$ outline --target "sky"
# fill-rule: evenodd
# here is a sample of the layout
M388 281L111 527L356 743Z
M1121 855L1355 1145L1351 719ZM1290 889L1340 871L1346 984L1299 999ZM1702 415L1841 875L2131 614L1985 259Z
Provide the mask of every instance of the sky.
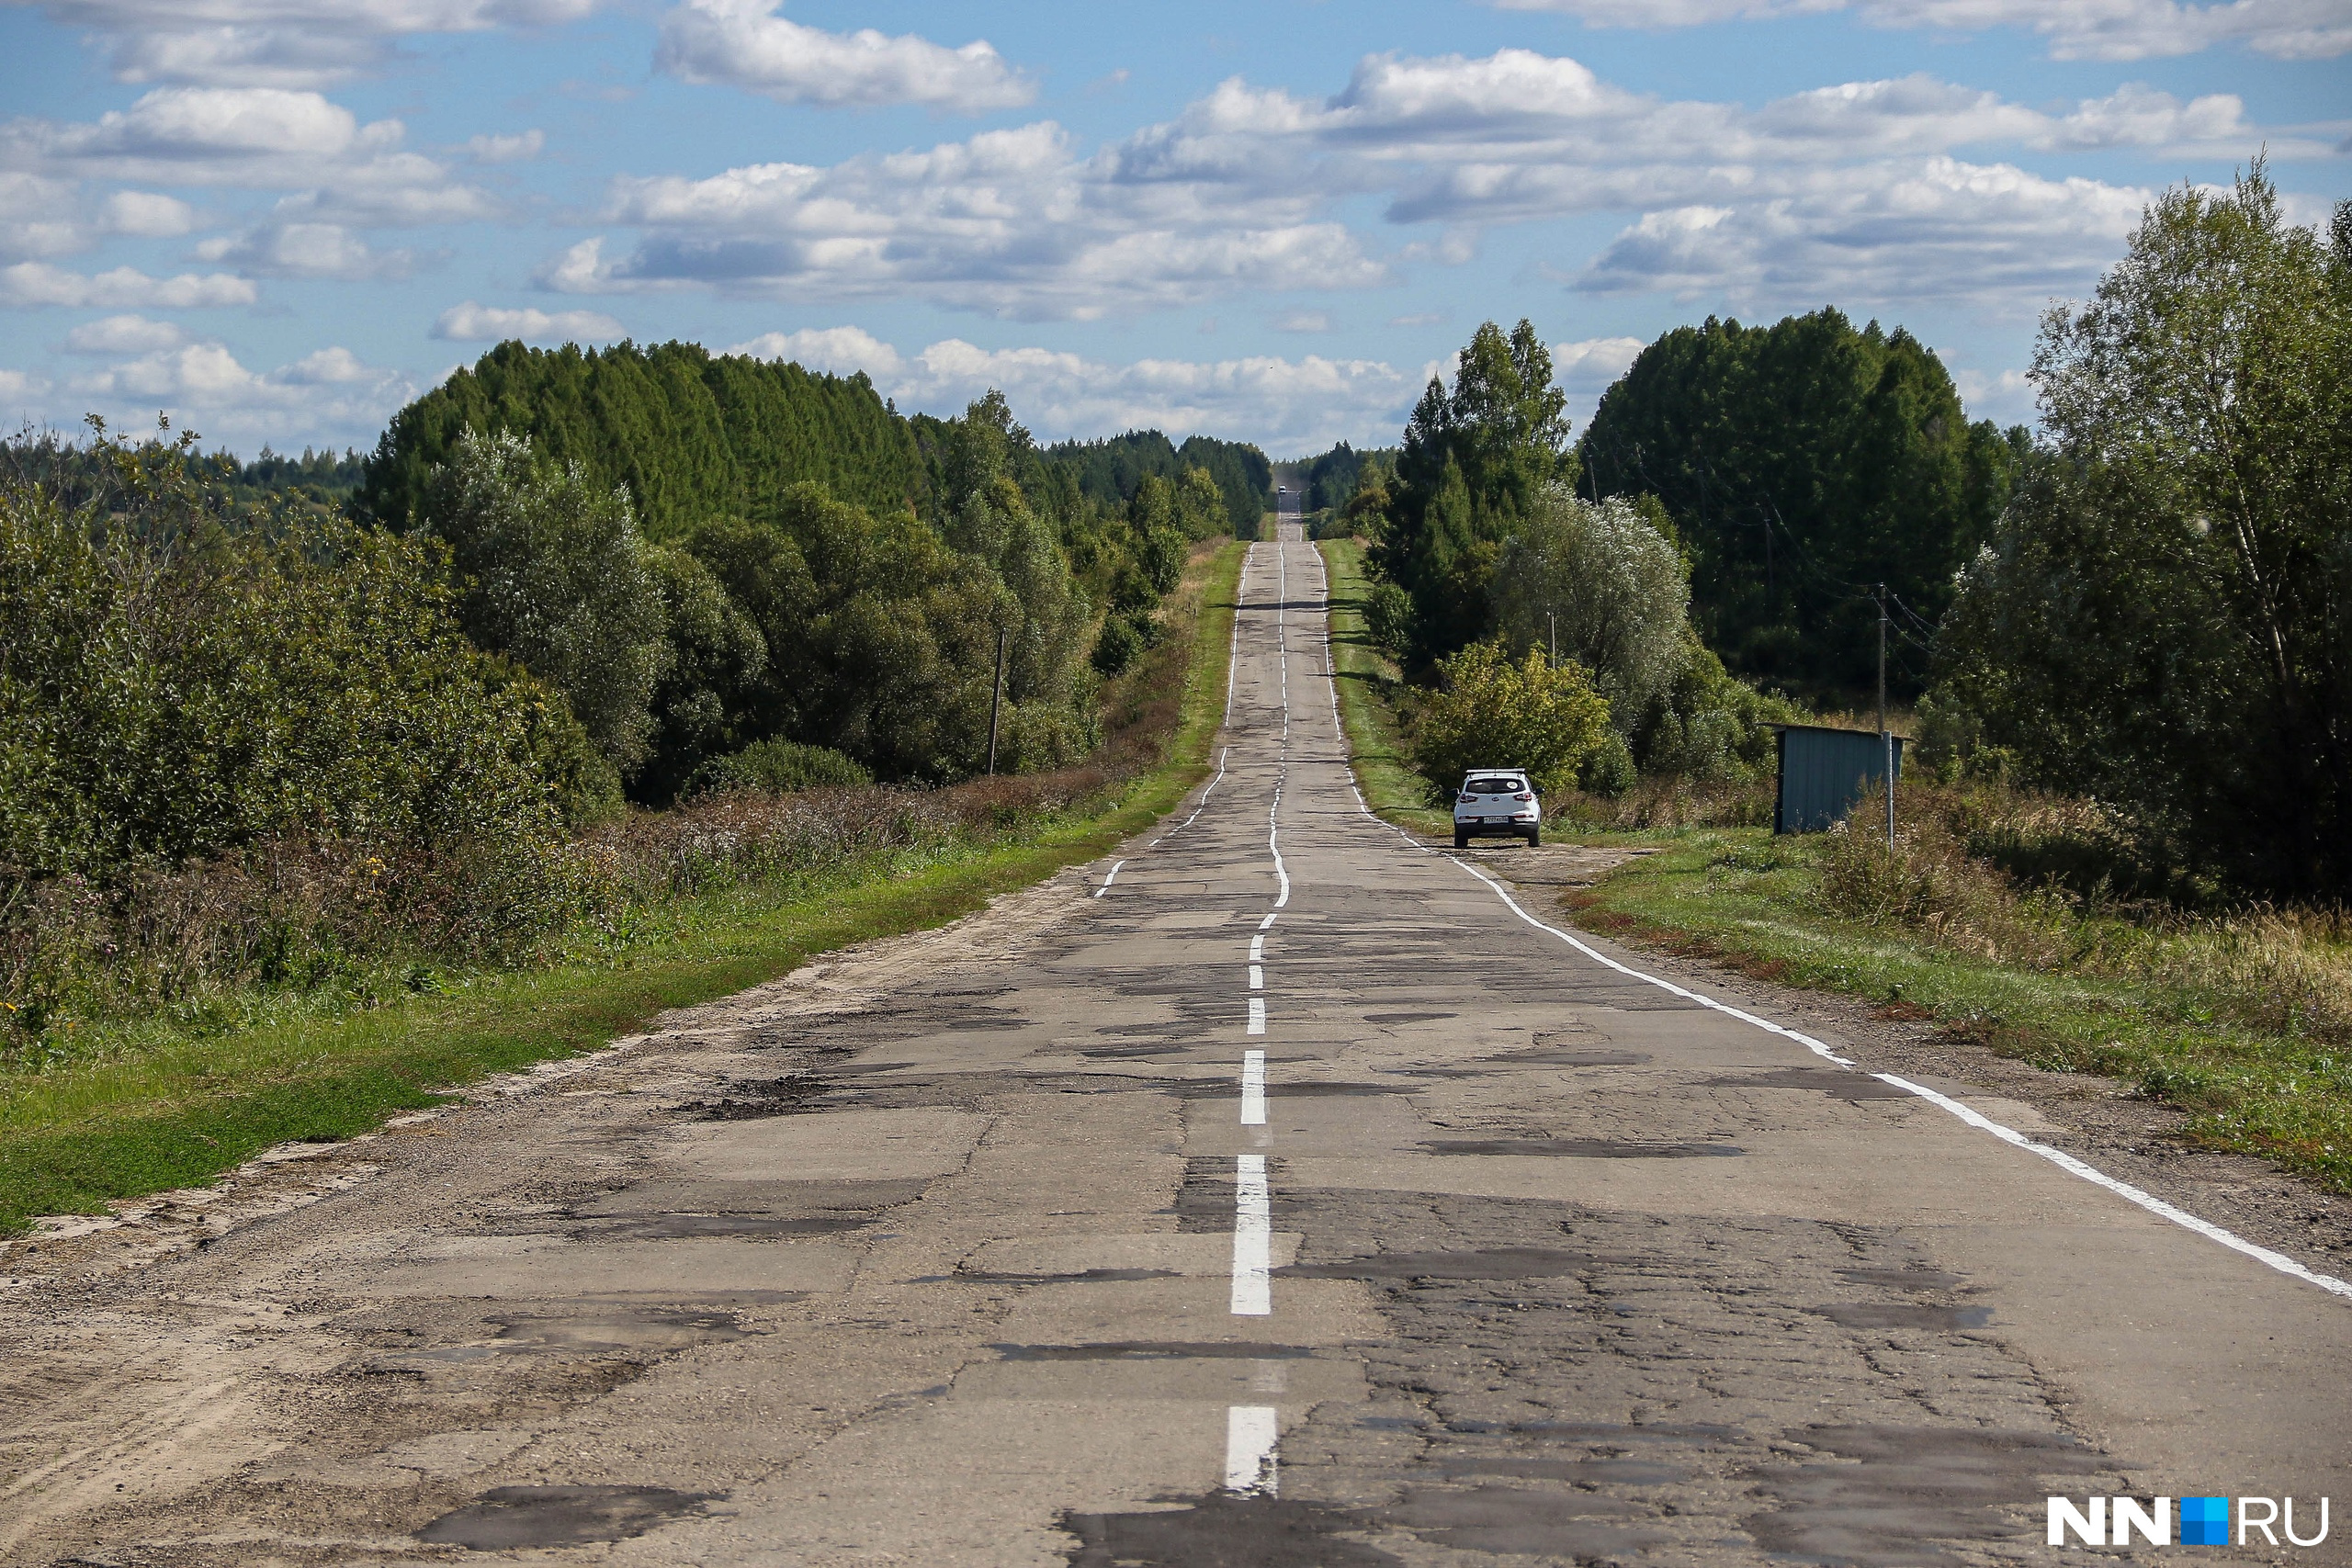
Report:
M952 413L992 385L1041 440L1150 427L1257 442L1275 457L1395 442L1415 397L1485 319L1535 323L1579 423L1645 342L1712 315L1760 322L1826 306L1908 330L1944 357L1973 417L2032 419L2028 368L2041 313L2089 292L2159 190L2225 183L2265 149L2290 219L2319 223L2352 189L2352 0L1237 0L972 6L874 0L0 0L0 418L73 430L87 412L136 430L162 413L232 452L372 446L390 413L496 344L678 340L869 377L902 410Z

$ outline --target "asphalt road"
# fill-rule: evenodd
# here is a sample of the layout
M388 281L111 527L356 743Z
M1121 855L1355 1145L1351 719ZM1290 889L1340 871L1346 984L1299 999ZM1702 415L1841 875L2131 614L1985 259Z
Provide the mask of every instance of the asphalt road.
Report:
M0 1303L0 1555L20 1562L347 1564L450 1560L646 1564L959 1564L1965 1563L2043 1560L2044 1495L2259 1495L2345 1504L2352 1301L2223 1245L1955 1113L2033 1136L2030 1109L1933 1082L1948 1104L1837 1063L1837 1053L1644 979L1639 957L1567 931L1551 900L1506 886L1554 849L1437 852L1371 818L1356 800L1335 725L1315 550L1289 541L1251 549L1227 725L1216 779L1149 836L955 928L855 951L446 1114L246 1178L218 1202L12 1258ZM2245 1556L2345 1562L2341 1518L2322 1546Z

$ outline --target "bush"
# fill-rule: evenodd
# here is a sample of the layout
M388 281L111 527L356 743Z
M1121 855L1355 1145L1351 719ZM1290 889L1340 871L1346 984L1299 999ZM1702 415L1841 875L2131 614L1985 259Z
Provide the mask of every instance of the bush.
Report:
M1624 740L1612 730L1584 760L1577 772L1578 787L1585 792L1611 801L1623 796L1636 784L1640 776L1631 751Z
M1393 581L1380 580L1372 583L1365 596L1363 614L1366 631L1375 647L1391 659L1401 662L1410 649L1413 623L1413 604L1404 589Z
M872 776L850 758L832 749L774 739L754 743L732 754L706 761L694 774L685 793L698 795L729 790L754 789L781 794L831 788L863 788L872 785Z
M1473 645L1438 665L1443 686L1420 703L1413 739L1416 763L1435 798L1450 798L1466 773L1478 767L1510 767L1525 771L1542 793L1552 795L1571 789L1586 759L1607 745L1610 710L1581 668L1570 663L1550 668L1538 651L1513 664L1497 641Z
M1092 668L1103 675L1115 675L1124 671L1146 650L1146 640L1131 618L1121 615L1106 617L1098 636L1091 661Z

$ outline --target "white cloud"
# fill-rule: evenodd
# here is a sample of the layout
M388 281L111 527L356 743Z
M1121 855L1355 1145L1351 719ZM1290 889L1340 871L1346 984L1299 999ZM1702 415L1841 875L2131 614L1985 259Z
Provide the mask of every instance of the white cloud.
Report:
M1989 372L1954 366L1951 367L1953 381L1971 419L1991 419L2003 425L2034 423L2037 412L2035 389L2025 370L2014 369Z
M0 165L43 176L300 191L285 220L341 221L368 225L461 221L495 216L498 205L485 191L454 181L443 164L401 148L406 129L395 118L361 124L350 110L315 93L270 88L165 87L144 94L127 110L108 112L94 122L70 123L27 118L0 124Z
M902 408L953 414L991 387L1004 390L1032 432L1047 440L1154 426L1178 437L1195 432L1254 441L1272 451L1318 449L1342 438L1364 445L1391 443L1431 367L1402 371L1383 362L1309 355L1298 360L1258 356L1207 362L1154 358L1120 365L1044 348L984 349L960 339L944 340L909 356L855 326L766 334L728 350L843 374L864 371Z
M501 135L478 134L469 138L464 145L465 151L474 162L481 164L497 164L535 160L545 148L545 134L541 130L532 129L519 133Z
M491 342L516 339L536 343L612 341L626 335L620 323L609 315L587 310L548 312L535 309L508 309L482 306L469 299L442 312L430 333L436 339L463 342Z
M1326 198L1314 189L1241 190L1178 177L1129 179L1114 157L1081 158L1059 126L1046 122L904 153L860 156L829 168L782 163L739 167L707 178L617 176L610 186L605 218L642 231L636 252L614 261L597 239L575 245L540 269L543 286L580 293L699 286L734 294L814 299L914 297L1008 317L1092 319L1113 310L1174 306L1236 290L1368 287L1386 276L1341 223L1310 217Z
M2087 180L2018 185L1978 237L1932 216L1984 189L2014 154L2129 146L2180 156L2244 155L2267 143L2278 158L2325 154L2346 127L2260 128L2231 94L2184 100L2140 84L2070 106L2030 106L1924 74L1824 86L1761 105L1668 99L1611 84L1579 62L1508 48L1485 57L1375 55L1359 61L1342 91L1320 99L1230 79L1168 120L1089 152L1050 121L833 164L760 163L705 176L623 175L611 181L602 216L635 237L598 235L546 262L537 281L558 291L595 293L679 288L808 302L892 297L1023 319L1091 319L1113 311L1176 308L1241 291L1306 293L1380 285L1400 268L1464 264L1493 224L1630 211L1643 216L1583 281L1588 288L1634 288L1646 264L1661 288L1688 294L1720 274L1767 292L1781 276L1834 287L1840 247L1870 255L1870 288L1910 265L1922 270L1921 295L1996 299L2005 312L2039 309L2043 288L2078 288L2115 253L2112 212L2145 195ZM1382 254L1336 218L1344 201L1385 198L1391 223L1433 227ZM2088 225L2052 230L2041 264L2028 255L2041 187L2066 192L2057 206ZM1748 260L1733 265L1712 237L1736 241ZM1803 234L1819 238L1814 262L1796 263ZM1859 222L1869 239L1838 238Z
M5 417L20 418L28 416L30 402L47 394L50 384L47 379L34 373L20 370L0 368L0 407L7 407L11 412Z
M308 87L329 85L389 64L392 39L420 34L558 24L586 16L594 0L44 0L42 7L52 20L110 40L110 62L118 79L131 82L183 82L207 85Z
M96 355L144 355L179 347L191 340L184 329L174 323L154 321L133 314L119 314L84 323L70 332L65 344L72 353Z
M1327 312L1313 310L1295 310L1279 314L1271 323L1276 331L1298 333L1321 333L1330 331L1330 321Z
M1667 291L1687 299L1711 294L1777 306L1829 299L1864 303L1957 299L2015 311L2078 288L2120 253L2151 194L2078 178L2052 181L2008 165L1978 166L1939 157L1917 167L1890 164L1838 169L1804 195L1737 207L1691 206L1650 212L1621 233L1576 281L1589 292Z
M222 274L184 274L165 278L153 277L127 266L91 276L74 273L44 263L28 262L0 269L0 305L130 309L173 309L214 308L252 304L258 293L251 281Z
M404 276L415 269L418 258L413 251L375 252L345 227L339 224L295 222L266 225L236 236L209 238L197 245L198 259L211 263L229 263L248 276L323 278L348 280Z
M123 189L94 202L77 182L19 172L0 171L0 258L51 257L85 251L108 236L170 237L187 232L194 223L194 212L185 202L160 194Z
M250 371L222 343L197 340L155 349L70 382L65 389L78 412L95 403L102 413L145 420L161 409L184 429L199 420L203 433L215 439L240 434L282 444L325 434L357 435L380 427L389 415L416 394L413 381L401 372L367 366L343 347L325 348L269 372Z
M731 85L784 102L831 107L922 106L975 114L1025 105L1035 97L1035 85L1009 67L991 45L978 40L952 50L910 34L890 37L870 28L842 35L803 26L775 14L778 0L691 0L662 17L656 69L687 81Z
M1616 336L1548 344L1557 384L1573 392L1600 391L1623 375L1647 343L1643 338Z
M1971 34L1996 28L2021 28L2044 37L2053 58L2125 61L2191 54L2223 44L2240 43L2262 54L2287 59L2333 58L2352 49L2352 13L2338 0L2228 0L2208 5L2181 4L2175 0L1492 0L1502 8L1565 13L1597 26L1657 28L1686 27L1741 18L1764 18L1854 9L1870 25L1901 28L1928 28Z

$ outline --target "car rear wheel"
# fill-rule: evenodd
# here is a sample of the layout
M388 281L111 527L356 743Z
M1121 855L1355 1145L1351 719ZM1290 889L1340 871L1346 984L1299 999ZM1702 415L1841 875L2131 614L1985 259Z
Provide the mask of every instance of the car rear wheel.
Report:
M1539 846L1541 840L1541 831L1540 827L1528 829L1524 836L1527 843L1531 848Z
M1469 834L1464 830L1458 829L1453 833L1453 847L1458 850L1467 849L1469 842Z

